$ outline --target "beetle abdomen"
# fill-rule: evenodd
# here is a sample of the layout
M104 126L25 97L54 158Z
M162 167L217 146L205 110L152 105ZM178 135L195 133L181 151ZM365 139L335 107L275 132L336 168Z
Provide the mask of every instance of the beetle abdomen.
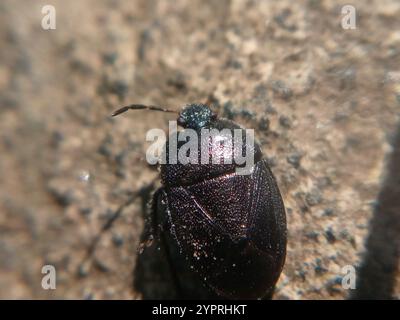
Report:
M188 186L172 188L168 194L168 203L173 232L180 248L189 261L193 269L203 277L206 283L222 296L237 298L260 298L273 287L279 276L285 259L286 235L286 225L284 207L275 181L264 160L256 163L252 175L243 175L229 174Z

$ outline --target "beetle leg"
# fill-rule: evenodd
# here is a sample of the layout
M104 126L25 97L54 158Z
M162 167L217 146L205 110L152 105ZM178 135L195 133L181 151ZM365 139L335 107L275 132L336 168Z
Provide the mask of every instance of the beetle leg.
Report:
M113 214L104 224L91 243L87 249L85 256L79 266L79 269L87 269L90 267L90 263L97 246L101 239L104 233L110 229L113 225L116 220L122 215L124 209L135 201L138 196L142 195L143 191L143 187L141 189L131 193L131 194L126 202L119 206L117 210ZM155 179L145 188L154 188Z
M88 248L87 249L85 256L81 263L80 262L79 269L81 270L82 268L87 269L90 267L90 263L97 246L101 239L104 233L111 228L114 222L120 217L122 213L124 208L132 204L139 192L134 192L125 203L119 206L119 207L113 214L105 223L92 241Z

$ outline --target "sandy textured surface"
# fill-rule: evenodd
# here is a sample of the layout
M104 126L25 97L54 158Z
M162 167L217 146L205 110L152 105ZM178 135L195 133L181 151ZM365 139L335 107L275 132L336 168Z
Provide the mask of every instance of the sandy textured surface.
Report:
M352 1L357 11L357 29L348 31L341 28L341 1L122 1L51 1L57 12L56 30L42 30L41 25L43 1L1 1L0 13L0 298L122 298L127 299L169 297L168 287L151 258L142 259L136 252L144 226L143 213L149 193L145 186L158 175L143 159L146 149L145 132L153 127L166 129L170 114L138 112L112 119L108 116L116 107L126 103L139 102L178 108L188 102L203 102L212 94L218 113L255 130L279 183L286 207L289 233L287 261L273 298L280 299L400 298L399 258L400 236L400 140L398 123L400 106L400 3L396 1ZM123 215L101 239L90 268L78 268L88 246L108 217L134 191L142 188L143 197L124 210ZM46 264L55 265L57 272L57 289L45 291L41 286L41 267ZM342 269L347 264L357 269L357 290L346 290L341 287ZM151 248L143 256L158 255L157 250Z

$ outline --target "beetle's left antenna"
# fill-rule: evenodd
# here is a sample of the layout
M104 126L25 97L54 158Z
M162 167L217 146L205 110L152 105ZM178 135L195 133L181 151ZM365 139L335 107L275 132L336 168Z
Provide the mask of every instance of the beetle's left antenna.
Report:
M177 111L157 106L146 105L138 104L134 104L126 106L125 106L117 110L111 114L112 117L116 116L127 111L131 109L133 110L148 109L146 110L159 111L173 113L178 113Z

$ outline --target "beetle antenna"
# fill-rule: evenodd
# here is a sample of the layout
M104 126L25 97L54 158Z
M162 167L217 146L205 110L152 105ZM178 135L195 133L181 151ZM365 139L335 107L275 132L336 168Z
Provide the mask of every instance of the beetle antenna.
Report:
M133 104L131 105L125 106L115 111L110 115L113 117L114 117L131 109L134 110L138 110L145 109L155 111L159 111L173 113L178 113L178 111L168 109L163 107L147 105L137 104Z

